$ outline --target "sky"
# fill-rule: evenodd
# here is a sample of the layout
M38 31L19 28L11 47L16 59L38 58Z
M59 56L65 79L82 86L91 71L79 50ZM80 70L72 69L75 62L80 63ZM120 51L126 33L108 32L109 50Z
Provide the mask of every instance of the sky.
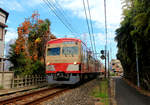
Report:
M56 9L54 9L50 10L43 0L0 0L0 8L2 8L8 12L9 12L9 16L6 24L8 25L7 32L5 37L5 41L6 43L10 41L12 39L16 39L18 35L17 34L17 27L27 18L31 17L31 16L34 11L38 11L40 15L40 19L48 19L52 22L50 28L52 33L58 38L67 37L79 38L85 42L89 48L91 48L90 41L90 37L88 33L88 28L86 22L86 18L83 4L83 0L48 0L55 4L57 3L60 5L61 9L65 15L66 18L77 34L70 32L60 20L55 16L53 12L56 12ZM91 20L93 28L93 33L95 37L95 41L97 53L98 53L104 48L106 40L105 31L105 26L104 5L104 0L89 0L89 4L91 16ZM121 4L121 0L106 0L107 17L108 39L108 46L107 48L110 52L110 57L114 59L116 58L117 49L116 45L118 44L114 41L115 34L115 30L118 28L121 21L122 8ZM87 4L87 0L85 0L86 5ZM89 16L88 14L88 19L90 20Z

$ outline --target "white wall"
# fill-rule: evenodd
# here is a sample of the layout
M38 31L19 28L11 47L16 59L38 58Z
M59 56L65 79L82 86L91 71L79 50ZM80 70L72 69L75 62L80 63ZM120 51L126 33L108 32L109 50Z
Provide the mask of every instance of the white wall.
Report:
M5 24L6 16L5 14L0 12L0 22L4 24Z

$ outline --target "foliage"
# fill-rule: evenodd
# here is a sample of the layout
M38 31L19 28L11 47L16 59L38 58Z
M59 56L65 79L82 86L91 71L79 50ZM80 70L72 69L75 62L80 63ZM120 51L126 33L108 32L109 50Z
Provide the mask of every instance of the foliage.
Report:
M9 60L13 65L14 66L10 67L10 70L15 71L15 75L27 75L44 74L45 56L46 44L48 40L57 38L55 36L51 34L50 29L50 22L48 19L42 20L38 18L39 14L37 13L33 13L30 19L25 19L25 20L18 28L18 38L14 44L9 47L11 47L8 58L9 58Z
M124 77L130 80L134 83L136 83L137 79L136 70L136 53L137 53L139 61L140 79L141 87L150 90L150 86L146 84L150 84L150 72L148 69L150 68L149 64L150 66L150 49L147 48L149 48L150 38L149 31L150 33L150 4L149 0L123 0L123 21L122 21L120 26L116 31L116 35L115 39L118 43L117 44L118 49L117 58L120 59L124 69ZM137 45L137 50L136 48Z

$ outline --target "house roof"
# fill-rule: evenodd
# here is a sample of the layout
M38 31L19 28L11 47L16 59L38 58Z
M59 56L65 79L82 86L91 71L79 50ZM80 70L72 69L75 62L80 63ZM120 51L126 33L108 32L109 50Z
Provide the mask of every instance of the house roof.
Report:
M4 10L1 8L0 7L0 11L4 13L5 15L6 13L6 21L5 21L6 23L9 13Z

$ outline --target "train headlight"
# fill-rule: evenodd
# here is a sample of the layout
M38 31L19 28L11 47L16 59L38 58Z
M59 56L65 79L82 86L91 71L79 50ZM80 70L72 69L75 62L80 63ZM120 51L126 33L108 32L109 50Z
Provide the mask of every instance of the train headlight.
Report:
M77 63L78 62L74 62L75 66Z
M47 65L49 65L49 62L47 62Z
M47 65L46 68L46 70L51 71L55 71L54 65Z

